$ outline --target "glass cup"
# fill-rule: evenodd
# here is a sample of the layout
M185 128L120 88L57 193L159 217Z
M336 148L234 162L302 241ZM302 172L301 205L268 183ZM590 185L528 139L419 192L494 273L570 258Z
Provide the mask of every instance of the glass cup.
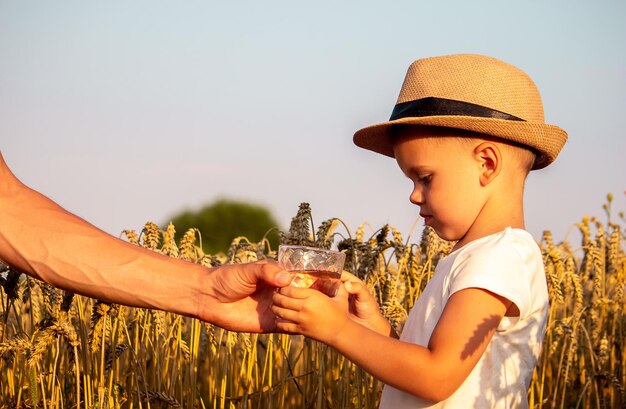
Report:
M278 251L278 260L284 269L295 275L290 286L302 288L307 288L312 286L320 289L335 286L339 283L345 260L345 254L337 251L311 247L294 245L280 245Z

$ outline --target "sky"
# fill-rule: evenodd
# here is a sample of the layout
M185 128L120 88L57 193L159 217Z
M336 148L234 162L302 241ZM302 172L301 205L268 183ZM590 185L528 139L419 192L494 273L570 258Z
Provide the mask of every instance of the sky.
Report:
M418 240L423 223L418 216L419 210L408 201L412 183L403 176L394 160L353 146L352 136L357 129L389 119L409 63L420 58L457 53L475 53L495 57L521 68L533 78L542 95L547 122L567 130L570 138L554 165L532 173L527 181L525 203L526 228L537 238L547 229L559 240L571 238L573 226L587 214L605 220L603 208L608 193L613 193L615 213L626 210L626 1L496 1L325 1L307 2L281 1L105 1L0 1L0 149L8 165L20 180L108 233L118 236L123 229L140 229L149 220L163 225L182 210L195 210L222 197L266 206L285 229L303 201L311 204L315 224L336 216L353 231L364 222L372 232L387 223Z

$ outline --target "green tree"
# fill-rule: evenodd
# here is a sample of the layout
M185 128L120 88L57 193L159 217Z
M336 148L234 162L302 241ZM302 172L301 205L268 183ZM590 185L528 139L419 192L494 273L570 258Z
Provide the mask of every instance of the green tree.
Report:
M176 238L178 242L188 229L197 228L202 236L202 247L205 252L211 254L227 251L233 239L240 236L244 236L252 242L259 242L264 236L269 239L272 249L278 245L278 224L268 209L259 205L227 199L220 199L196 211L187 210L171 219L176 229Z

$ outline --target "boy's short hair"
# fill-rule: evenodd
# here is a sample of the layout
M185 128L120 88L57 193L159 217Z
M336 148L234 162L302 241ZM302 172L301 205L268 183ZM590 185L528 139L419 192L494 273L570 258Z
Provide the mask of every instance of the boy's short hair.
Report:
M393 157L390 130L394 124L407 124L455 128L500 138L529 148L537 155L530 169L539 169L547 166L555 160L567 139L567 133L561 128L544 122L543 107L540 95L534 83L524 72L513 66L491 57L468 54L459 54L415 60L410 66L393 112L389 121L364 128L355 133L354 142L358 146Z
M487 140L496 142L506 147L508 151L515 160L525 177L532 170L537 157L537 152L532 148L519 143L502 138L470 131L459 129L454 129L451 133L455 135L447 137L455 139L462 143L478 140ZM443 127L436 127L405 124L393 124L389 130L389 136L391 144L395 144L400 134L405 134L412 129L421 128L428 128L435 131L443 129L450 129ZM438 137L433 137L432 140L436 141Z

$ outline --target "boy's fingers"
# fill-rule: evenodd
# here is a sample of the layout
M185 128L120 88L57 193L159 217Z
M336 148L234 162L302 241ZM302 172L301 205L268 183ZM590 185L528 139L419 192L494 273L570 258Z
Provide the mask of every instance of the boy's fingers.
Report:
M287 321L281 321L277 320L276 323L276 329L280 332L290 334L297 334L299 333L297 324Z
M330 297L334 297L336 295L341 282L337 280L319 279L314 282L310 288L317 290L326 295Z
M350 295L347 291L345 287L346 286L341 284L341 282L338 286L337 290L333 298L339 299L340 298L346 298Z
M293 322L298 319L298 312L289 309L283 308L273 305L271 308L274 314L277 318L277 322L282 322L286 321Z
M348 283L352 283L357 284L364 288L365 290L365 285L363 281L354 275L348 272L344 271L341 277L341 281L347 284Z
M344 270L342 272L340 280L343 282L357 280L359 279L354 275Z
M278 307L291 310L299 310L302 305L301 299L293 298L284 295L277 291L273 294L272 299L273 304Z
M357 282L349 281L345 283L345 287L348 293L354 295L361 296L364 294L361 292L366 291L366 290L364 285L360 282Z
M282 288L277 292L289 298L301 299L308 298L311 294L312 289L306 288L300 288L288 286Z
M347 282L345 285L347 291L350 295L354 296L356 301L365 303L369 302L373 300L373 296L367 288L364 283L360 282ZM377 302L374 300L375 304Z

